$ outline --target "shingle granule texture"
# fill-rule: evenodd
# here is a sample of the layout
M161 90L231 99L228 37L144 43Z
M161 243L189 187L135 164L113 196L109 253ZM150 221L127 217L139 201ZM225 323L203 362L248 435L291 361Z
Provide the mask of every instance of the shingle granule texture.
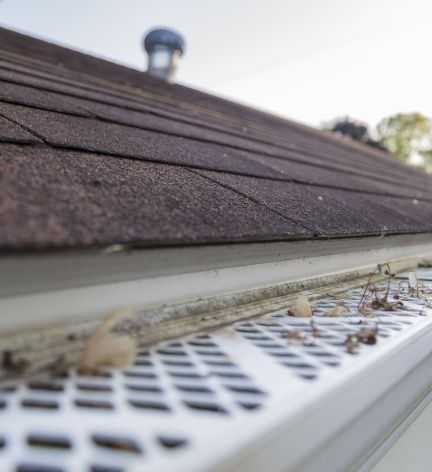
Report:
M383 234L402 233L410 231L416 226L417 232L432 231L432 220L420 222L406 212L399 212L397 203L393 206L389 205L385 206L364 195L348 191L301 185L296 183L265 180L244 176L235 176L228 174L209 171L198 171L199 175L203 175L255 201L259 202L275 212L296 222L303 224L319 236L326 237L339 237L377 234L377 230Z
M152 246L378 236L432 232L432 177L409 167L382 151L179 85L171 85L134 70L0 28L0 245L0 250L31 250L101 246L120 243L136 246Z
M223 187L182 167L112 158L108 156L56 150L41 147L20 149L17 145L2 145L0 149L0 161L2 194L0 198L0 240L5 245L17 248L55 246L107 245L115 241L119 243L138 243L145 241L150 244L174 243L217 242L222 239L228 241L252 241L260 237L262 227L266 228L272 239L289 238L310 238L312 233L300 225L272 212L235 192Z
M13 142L22 143L24 144L41 142L37 137L23 129L22 127L0 116L0 141Z

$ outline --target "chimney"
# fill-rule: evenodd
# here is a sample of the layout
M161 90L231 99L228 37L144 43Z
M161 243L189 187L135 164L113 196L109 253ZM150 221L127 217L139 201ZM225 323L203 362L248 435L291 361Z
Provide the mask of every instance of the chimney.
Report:
M183 53L185 48L185 43L183 37L179 34L172 30L163 28L158 28L150 31L144 38L144 47L148 55L148 65L147 72L153 76L159 78L168 82L172 82L176 68L177 62L179 58Z

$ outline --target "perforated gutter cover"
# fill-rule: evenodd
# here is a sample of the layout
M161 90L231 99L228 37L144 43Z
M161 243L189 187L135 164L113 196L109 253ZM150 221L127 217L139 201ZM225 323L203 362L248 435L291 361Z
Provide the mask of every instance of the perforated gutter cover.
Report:
M403 280L398 300L389 297L389 302L403 301L403 309L392 311L374 311L376 317L368 318L359 315L357 306L365 288L352 288L335 298L335 286L309 292L313 303L315 327L308 320L288 316L286 308L271 310L263 316L233 323L226 327L179 337L141 348L133 366L123 370L103 369L93 376L82 376L71 368L66 375L52 378L41 376L28 380L15 379L2 384L0 399L0 470L39 471L143 471L256 471L343 471L369 468L381 454L390 432L394 434L407 415L415 416L415 407L427 403L432 377L430 346L432 310L408 290L407 274L402 274L392 280L390 293L394 295ZM347 353L346 336L360 330L379 326L376 344L360 344ZM326 311L342 301L351 309L347 316L334 318L323 317ZM432 269L421 269L417 276L426 289L432 289ZM307 337L298 341L289 341L287 333L299 332ZM353 285L366 284L364 277Z

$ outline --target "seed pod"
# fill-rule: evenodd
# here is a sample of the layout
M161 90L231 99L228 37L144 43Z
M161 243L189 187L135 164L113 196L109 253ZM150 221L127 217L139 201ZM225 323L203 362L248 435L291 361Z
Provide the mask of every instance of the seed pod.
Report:
M348 312L349 314L349 309L346 305L342 304L338 305L337 304L334 308L327 310L324 314L324 316L329 317L336 317L345 316Z
M104 366L108 366L120 368L132 364L136 354L136 345L135 340L128 335L124 334L113 334L112 330L117 323L124 319L133 316L133 311L131 307L122 307L112 311L106 318L87 344L81 356L78 368L80 372L90 372L99 367Z
M295 317L312 317L312 310L308 299L305 295L301 294L294 300L288 311L288 314Z

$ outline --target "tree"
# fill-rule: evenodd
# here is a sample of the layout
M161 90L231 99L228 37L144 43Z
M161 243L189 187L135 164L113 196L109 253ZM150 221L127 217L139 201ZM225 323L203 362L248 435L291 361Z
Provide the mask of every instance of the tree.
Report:
M352 119L348 117L338 119L324 126L331 131L341 135L346 136L352 139L374 147L384 149L381 143L373 139L370 135L369 130L367 125L361 122Z
M393 155L406 162L423 165L426 170L432 171L432 120L417 112L412 113L400 113L383 119L377 126L376 133L380 141L389 151Z
M358 122L354 121L347 117L347 118L335 121L331 126L331 131L347 136L354 140L361 141L363 142L369 138L368 128L365 124Z

